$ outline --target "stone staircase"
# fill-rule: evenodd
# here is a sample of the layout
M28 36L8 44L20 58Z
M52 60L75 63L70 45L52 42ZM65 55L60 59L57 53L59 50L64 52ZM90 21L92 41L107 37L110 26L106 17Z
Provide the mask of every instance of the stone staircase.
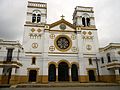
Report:
M11 85L11 88L30 88L34 87L35 89L35 87L37 88L41 88L45 87L43 88L54 87L99 87L103 86L101 87L105 86L103 87L110 86L120 86L120 84L114 83L54 83L42 84L34 83L30 83L28 84L23 84Z

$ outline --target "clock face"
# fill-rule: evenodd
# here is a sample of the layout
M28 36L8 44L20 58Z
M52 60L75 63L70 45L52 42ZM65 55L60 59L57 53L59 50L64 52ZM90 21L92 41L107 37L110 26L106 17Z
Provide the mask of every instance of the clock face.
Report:
M64 35L58 35L60 36L56 37L55 41L55 45L58 50L61 51L66 51L70 49L71 47L72 42L68 36Z
M65 24L61 24L60 27L60 29L65 30L66 29L66 25Z

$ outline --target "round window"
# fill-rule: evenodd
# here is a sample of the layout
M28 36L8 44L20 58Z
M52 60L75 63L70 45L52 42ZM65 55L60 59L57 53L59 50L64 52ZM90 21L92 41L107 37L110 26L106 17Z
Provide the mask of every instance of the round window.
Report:
M71 41L69 37L65 35L60 35L56 37L55 41L55 45L58 50L62 51L66 51L70 49L71 47L72 42Z

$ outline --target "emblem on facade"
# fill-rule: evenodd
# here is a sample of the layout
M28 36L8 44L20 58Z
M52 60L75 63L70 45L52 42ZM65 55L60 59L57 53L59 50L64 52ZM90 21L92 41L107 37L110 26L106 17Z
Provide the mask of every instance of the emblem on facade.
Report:
M79 50L75 47L73 47L70 49L74 52L77 52Z
M92 48L92 46L90 45L86 45L86 49L89 50L93 49Z
M90 31L87 33L90 35L92 35L92 32Z
M76 35L74 34L72 34L71 37L72 40L75 40L76 39Z
M86 35L86 31L81 32L85 35Z
M43 31L41 29L37 29L38 33L39 32Z
M49 49L50 51L54 51L55 49L55 47L54 46L50 46Z
M34 32L36 30L33 28L32 27L31 32Z
M54 39L55 37L54 33L53 35L52 33L50 36L51 39Z
M36 43L32 43L32 48L34 48L34 49L38 47L38 44Z
M61 24L60 27L61 30L65 30L66 29L66 25L65 24Z

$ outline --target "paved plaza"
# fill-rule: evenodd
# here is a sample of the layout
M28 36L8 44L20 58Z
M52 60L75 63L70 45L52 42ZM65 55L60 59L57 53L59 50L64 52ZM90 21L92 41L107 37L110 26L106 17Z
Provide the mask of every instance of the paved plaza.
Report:
M120 86L109 86L105 87L99 86L101 87L96 86L98 87L94 86L96 87L50 87L44 88L46 87L36 88L13 88L15 89L11 88L1 88L0 90L120 90Z

